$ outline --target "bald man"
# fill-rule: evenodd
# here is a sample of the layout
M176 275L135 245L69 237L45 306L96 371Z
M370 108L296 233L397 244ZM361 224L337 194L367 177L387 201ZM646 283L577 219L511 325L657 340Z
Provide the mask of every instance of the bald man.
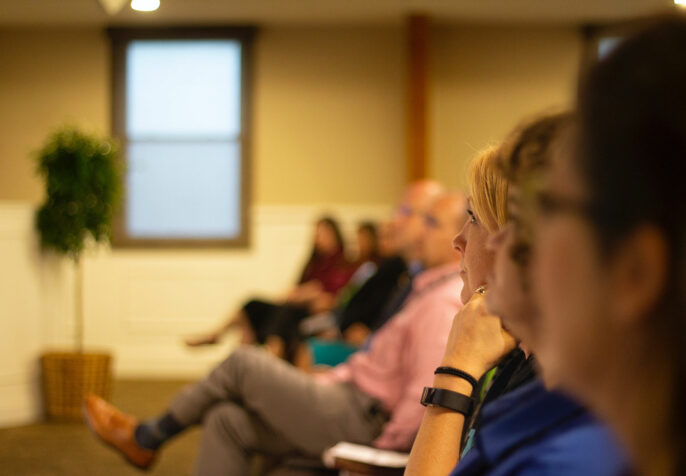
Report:
M412 291L404 306L376 333L368 351L355 353L345 363L317 376L307 374L258 348L242 346L215 368L208 377L184 389L172 402L167 412L155 420L140 425L134 416L124 414L97 397L88 397L85 410L88 424L104 441L119 451L133 464L141 468L149 467L163 444L188 426L203 423L203 435L196 465L196 475L248 475L248 456L255 452L277 457L296 453L317 456L325 449L340 441L350 441L389 449L408 450L419 427L423 411L419 401L423 387L431 383L433 371L440 363L454 314L459 310L461 286L457 252L443 253L466 218L462 197L448 195L439 196L431 182L412 184L403 200L400 219L418 223L415 235L405 237L408 250L428 268L415 278Z
M338 319L344 340L349 344L358 347L362 346L367 340L372 332L376 331L392 317L404 303L411 291L412 279L425 268L424 261L423 235L425 231L425 216L433 203L445 191L441 184L432 180L420 180L409 185L403 193L390 223L392 238L392 246L398 256L383 263L379 269L352 298Z
M422 237L425 230L424 216L438 197L444 193L443 187L440 183L430 180L422 180L410 184L404 192L400 203L397 207L392 223L396 234L397 246L407 263L422 261L423 251Z

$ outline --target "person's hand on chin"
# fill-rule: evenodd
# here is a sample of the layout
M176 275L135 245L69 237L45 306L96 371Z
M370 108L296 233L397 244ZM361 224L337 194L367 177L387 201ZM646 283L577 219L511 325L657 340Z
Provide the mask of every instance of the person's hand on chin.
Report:
M480 288L463 307L454 318L444 356L441 365L454 367L470 374L477 379L499 362L501 358L514 349L517 344L514 337L503 328L500 318L487 312L486 306L482 288Z

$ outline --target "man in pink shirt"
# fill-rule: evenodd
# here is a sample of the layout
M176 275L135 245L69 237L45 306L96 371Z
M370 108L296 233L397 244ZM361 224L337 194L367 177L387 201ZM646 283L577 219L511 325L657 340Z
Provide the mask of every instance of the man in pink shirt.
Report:
M325 449L340 441L350 441L390 449L409 449L420 424L424 408L419 403L423 387L432 381L433 371L440 363L454 314L459 310L462 283L458 273L459 254L452 248L452 239L466 221L466 202L462 196L439 195L441 188L433 182L423 181L410 186L406 192L396 220L397 232L408 258L420 259L426 270L415 278L412 291L403 307L374 335L367 351L357 352L345 363L316 376L305 373L256 347L241 347L215 368L208 377L184 389L160 418L142 424L97 397L89 397L85 405L86 419L95 433L120 452L133 464L141 468L149 468L162 444L189 426L203 423L203 436L196 464L196 475L248 475L248 455L257 452L277 457L295 453L317 456Z

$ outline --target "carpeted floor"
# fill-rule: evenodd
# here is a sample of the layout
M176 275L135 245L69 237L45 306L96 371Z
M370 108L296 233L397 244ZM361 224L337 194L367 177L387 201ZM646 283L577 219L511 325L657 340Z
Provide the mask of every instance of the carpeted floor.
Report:
M143 473L127 464L118 454L106 447L90 433L85 424L75 423L45 423L0 430L0 474L16 476L56 476L60 475L79 476L139 475ZM140 417L154 416L165 409L172 396L186 383L165 381L119 381L114 384L112 402L125 411ZM199 427L188 431L169 443L161 453L152 470L146 474L171 476L191 474L200 434Z

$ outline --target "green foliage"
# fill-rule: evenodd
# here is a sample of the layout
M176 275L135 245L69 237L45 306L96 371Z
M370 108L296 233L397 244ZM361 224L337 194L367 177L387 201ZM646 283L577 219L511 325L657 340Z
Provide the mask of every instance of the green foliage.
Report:
M45 201L37 213L36 225L40 235L42 249L50 249L69 256L77 262L84 247L85 241L89 234L97 243L111 240L112 220L121 195L121 172L118 160L118 147L113 141L85 134L73 127L65 127L52 134L38 155L38 172L44 177L47 195Z

